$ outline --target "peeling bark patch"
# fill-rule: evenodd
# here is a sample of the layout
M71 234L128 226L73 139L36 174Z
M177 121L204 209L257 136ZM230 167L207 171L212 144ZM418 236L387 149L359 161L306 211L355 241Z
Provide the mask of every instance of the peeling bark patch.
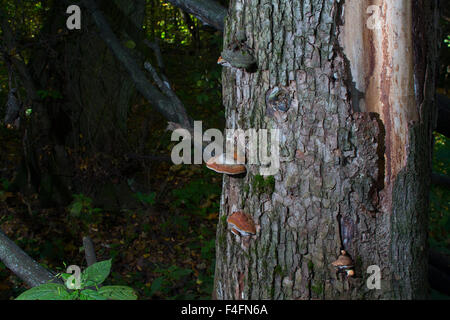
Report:
M347 0L345 4L345 20L355 22L355 24L344 24L342 45L346 56L350 62L352 75L356 88L364 93L364 109L360 107L360 111L379 113L385 128L385 182L389 193L392 187L391 183L397 174L406 164L406 151L408 132L404 132L407 128L409 122L418 120L418 113L414 101L414 82L413 57L412 50L413 46L411 30L412 18L411 1L397 0L376 1L372 0ZM369 28L366 23L368 17L366 10L370 4L378 7L380 15L376 17L370 17L376 19L381 28ZM390 207L390 200L386 197L386 206Z
M381 91L381 95L380 100L382 104L382 119L389 121L385 127L386 133L385 150L386 166L385 168L386 172L385 176L387 185L390 185L390 183L392 172L392 161L391 157L392 153L392 128L389 120L391 119L391 107L389 98L390 94L390 82L387 76L387 63L389 63L388 58L387 47L388 43L386 38L383 40L384 44L384 51L383 53L384 59L381 77L381 81L380 85Z

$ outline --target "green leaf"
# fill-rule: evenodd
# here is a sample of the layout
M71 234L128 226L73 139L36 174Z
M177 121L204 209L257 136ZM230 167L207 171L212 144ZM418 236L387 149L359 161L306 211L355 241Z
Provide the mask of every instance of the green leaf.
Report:
M15 299L18 300L72 300L70 293L66 290L65 286L61 284L51 283L47 283L30 289L24 292Z
M80 292L80 300L107 300L107 298L105 296L101 295L99 291L97 291L90 289L85 289Z
M154 192L149 193L148 195L144 194L140 193L142 192L137 192L135 195L139 201L152 205L153 205L155 201L156 193Z
M80 202L74 202L72 206L70 211L73 216L79 216L80 213L83 207L82 203Z
M150 291L150 296L159 291L162 286L164 279L165 278L161 276L161 277L156 278L152 283Z
M98 291L99 294L108 299L117 300L137 300L137 296L133 289L129 287L125 286L102 286Z
M60 276L64 281L64 282L67 281L72 274L66 273L61 273Z
M37 90L36 92L38 96L42 99L45 99L49 94L49 92L45 90Z
M111 259L99 262L98 262L88 267L83 271L81 276L84 287L88 286L97 285L101 284L108 276L110 272L111 266Z
M178 280L185 276L189 275L192 271L191 270L181 269L176 271L172 274L172 275L175 280Z

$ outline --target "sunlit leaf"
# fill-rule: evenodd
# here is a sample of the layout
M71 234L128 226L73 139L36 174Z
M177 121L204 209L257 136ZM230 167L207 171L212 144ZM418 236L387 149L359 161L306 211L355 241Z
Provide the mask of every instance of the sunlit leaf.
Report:
M70 293L66 290L65 286L61 284L51 283L47 283L30 289L24 292L15 299L18 300L72 300Z

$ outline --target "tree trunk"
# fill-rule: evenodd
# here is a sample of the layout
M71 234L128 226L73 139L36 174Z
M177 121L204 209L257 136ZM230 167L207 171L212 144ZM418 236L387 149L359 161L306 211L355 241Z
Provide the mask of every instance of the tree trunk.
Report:
M66 46L65 51L66 67L69 73L67 77L68 82L65 88L67 96L73 97L68 105L69 109L76 111L72 118L76 119L73 124L77 131L73 137L78 145L83 145L96 151L119 155L121 146L126 143L128 111L131 100L136 93L132 79L116 58L99 34L99 31L87 9L83 7L84 18L82 31L77 38ZM126 31L134 28L127 25L133 25L137 30L141 30L145 14L145 1L136 1L116 0L114 1L101 1L99 7L106 17L115 34L125 46L130 46L132 37ZM132 55L143 64L142 58L132 48L127 48Z
M40 36L44 39L52 39L67 32L63 41L50 42L49 47L41 47L33 51L27 67L33 85L27 88L28 100L34 111L25 141L24 164L19 171L15 184L21 190L28 181L39 193L42 206L66 205L71 199L70 193L88 191L80 189L79 181L72 181L77 163L72 162L67 152L79 153L81 157L89 157L100 152L114 156L122 153L127 147L127 123L129 106L136 93L133 82L128 73L117 61L113 54L99 35L98 29L86 9L82 7L81 30L68 31L66 27L66 9L68 5L61 1L52 6ZM101 10L104 11L116 35L125 44L130 43L131 36L124 31L125 26L134 25L134 29L141 30L145 14L145 4L143 0L138 1L117 0L102 2ZM62 98L54 98L39 99L36 94L37 90L58 92ZM142 57L133 49L127 48L134 57L143 63Z
M224 177L216 246L217 251L214 296L219 299L418 299L427 297L427 238L428 192L430 187L432 131L433 127L435 64L437 53L437 1L417 0L356 0L254 1L232 0L225 26L224 47L234 40L237 31L245 30L247 45L254 49L258 67L257 72L249 73L242 69L223 68L223 94L226 111L226 127L232 129L280 129L280 147L282 159L279 172L272 179L259 176L259 165L248 165L245 178ZM225 218L240 209L252 217L257 227L256 236L240 237L231 233ZM275 87L284 88L292 99L287 112L266 112L266 94ZM351 277L337 273L331 263L336 260L341 249L345 249L355 262L355 275ZM367 267L377 264L381 271L381 290L369 289ZM370 5L379 8L379 15L366 13Z

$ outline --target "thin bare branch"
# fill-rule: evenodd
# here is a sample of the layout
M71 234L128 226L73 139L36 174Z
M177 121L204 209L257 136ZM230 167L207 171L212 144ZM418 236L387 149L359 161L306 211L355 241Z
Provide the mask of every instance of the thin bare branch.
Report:
M96 6L95 1L89 0L84 0L83 3L92 16L94 21L98 28L101 36L107 45L112 51L117 59L119 60L130 75L134 82L138 91L167 119L177 123L186 128L191 128L191 121L184 107L169 97L168 97L163 94L148 81L144 73L140 68L138 64L122 45L110 27L102 13Z
M193 15L205 24L213 27L223 32L225 18L227 14L227 9L216 2L212 0L166 0L173 5L183 10L188 13Z
M147 39L145 39L144 42L150 49L152 49L155 55L157 62L160 74L162 74L160 76L165 83L171 88L169 80L165 74L165 68L161 52L157 39L156 38L154 42L151 42Z

